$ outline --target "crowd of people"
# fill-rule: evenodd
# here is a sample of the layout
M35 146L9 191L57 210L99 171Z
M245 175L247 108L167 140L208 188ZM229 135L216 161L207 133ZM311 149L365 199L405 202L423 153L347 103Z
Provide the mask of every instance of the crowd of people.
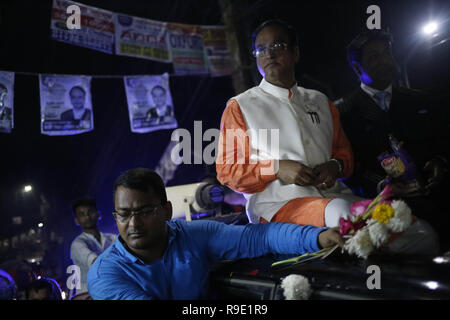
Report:
M348 218L352 202L373 198L384 184L391 184L395 197L406 201L416 217L415 221L429 226L421 236L431 238L439 235L440 243L427 242L429 246L417 246L415 253L424 254L450 251L448 233L448 209L444 207L445 188L448 184L449 122L443 102L420 91L401 87L396 82L398 67L392 53L392 36L384 30L369 30L358 35L348 46L348 62L361 83L353 92L334 102L321 92L297 86L295 67L301 56L296 31L282 20L269 20L260 25L252 34L252 48L262 80L260 84L230 99L223 113L216 168L218 182L245 196L249 224L232 225L210 220L192 221L172 220L172 207L167 198L163 181L154 171L142 168L128 170L118 177L114 185L114 215L119 235L101 233L98 227L99 213L94 199L80 199L72 204L75 221L83 231L71 244L71 258L80 271L79 284L71 299L196 299L209 297L208 282L209 269L218 261L257 257L269 254L301 254L344 243L338 230L340 218ZM26 294L27 299L61 299L60 288L50 278L33 280ZM256 132L262 129L279 129L278 155L274 156L270 139L253 140L248 134L249 130ZM1 297L14 296L14 287L11 277L1 272ZM244 143L228 145L227 134L240 133ZM397 166L396 171L384 164L394 153Z

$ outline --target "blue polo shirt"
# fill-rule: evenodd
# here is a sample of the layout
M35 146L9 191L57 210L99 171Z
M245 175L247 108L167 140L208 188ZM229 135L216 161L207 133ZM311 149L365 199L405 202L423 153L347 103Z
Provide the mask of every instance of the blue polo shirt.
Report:
M318 234L325 229L312 226L304 226L286 223L249 224L244 226L227 225L223 223L212 221L196 221L188 222L178 220L167 222L169 235L168 246L162 258L150 263L146 263L129 252L124 246L120 237L105 251L98 257L90 269L88 275L88 290L93 299L100 300L112 299L117 300L174 299L192 299L207 298L207 293L209 272L213 264L221 260L231 260L243 258L252 258L272 253L279 254L302 254L306 252L314 252L318 250Z

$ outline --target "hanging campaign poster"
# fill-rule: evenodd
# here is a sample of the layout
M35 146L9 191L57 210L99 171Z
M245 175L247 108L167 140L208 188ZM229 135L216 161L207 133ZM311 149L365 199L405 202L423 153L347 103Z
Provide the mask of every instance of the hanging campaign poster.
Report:
M131 131L137 133L145 133L163 129L170 129L177 128L178 124L174 114L174 110L169 85L169 75L165 72L163 75L153 76L128 76L124 77L124 82L127 98L129 115Z
M168 35L168 41L170 46L175 74L204 74L208 73L208 68L204 50L203 38L201 28L201 26L171 23L167 23Z
M166 27L167 23L120 14L116 14L116 54L153 60L163 62L171 62L171 57L169 48L167 42L167 31Z
M213 76L230 75L232 72L232 66L230 52L226 39L225 26L202 26L201 28L202 32L204 45L208 64L209 73Z
M114 49L114 37L115 33L114 20L114 13L109 11L66 0L53 0L53 5L51 17L51 38L55 40L71 44L89 48L107 53L112 54ZM76 25L78 13L79 15L79 29Z
M14 125L14 73L10 72L0 71L0 132L10 133Z
M41 133L48 135L72 135L87 132L93 130L93 118L90 88L91 76L53 75L44 75L39 75L40 89L41 115Z

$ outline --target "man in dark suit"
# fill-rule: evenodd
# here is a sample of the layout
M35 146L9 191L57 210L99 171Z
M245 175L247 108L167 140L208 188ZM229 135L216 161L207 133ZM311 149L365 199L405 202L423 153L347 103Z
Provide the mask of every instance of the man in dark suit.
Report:
M61 119L66 121L71 120L91 120L91 111L84 108L86 92L82 87L78 86L74 86L69 93L70 99L74 109L67 110L61 114Z
M154 119L155 123L158 124L174 122L174 114L172 106L166 104L167 95L166 93L166 89L161 86L157 85L152 88L151 93L152 97L155 107L152 107L147 113L147 119L150 120Z
M398 69L392 54L392 36L387 32L380 30L369 30L358 35L349 45L347 51L349 63L361 82L359 87L335 103L340 113L342 125L351 143L355 159L355 170L353 176L345 182L359 195L371 198L377 194L376 185L387 176L376 157L385 151L392 153L388 137L391 133L399 140L404 142L404 147L413 159L424 182L422 187L405 183L400 180L391 182L396 196L404 198L417 216L422 217L436 227L443 224L448 225L449 208L444 203L445 196L444 189L448 184L449 134L449 123L444 111L443 104L431 96L419 91L395 86L394 81Z

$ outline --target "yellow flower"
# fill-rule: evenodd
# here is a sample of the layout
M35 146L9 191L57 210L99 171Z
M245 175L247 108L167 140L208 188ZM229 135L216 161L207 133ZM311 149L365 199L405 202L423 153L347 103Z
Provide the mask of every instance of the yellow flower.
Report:
M377 205L373 213L372 214L372 219L376 220L381 223L385 224L389 222L389 219L393 217L395 213L394 209L389 205L387 204L380 204L378 205Z

